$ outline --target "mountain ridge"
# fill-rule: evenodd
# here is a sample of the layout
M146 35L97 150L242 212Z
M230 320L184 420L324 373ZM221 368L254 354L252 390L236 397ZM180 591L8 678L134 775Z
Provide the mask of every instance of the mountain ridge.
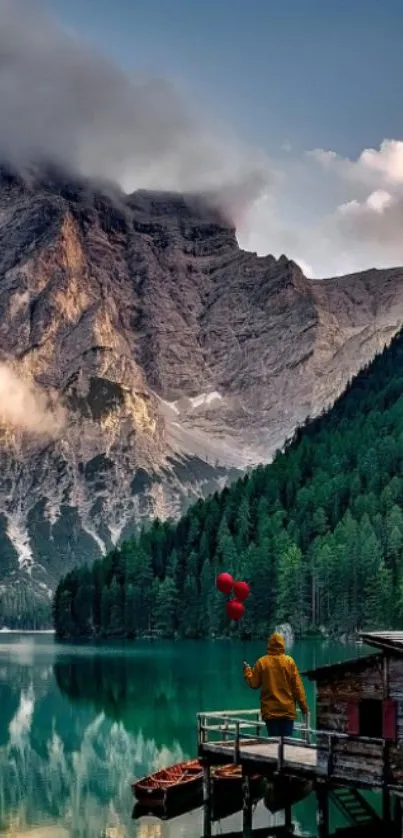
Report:
M403 334L402 330L389 347L357 375L332 408L298 430L270 465L261 466L211 498L194 504L177 524L157 522L91 568L78 568L63 577L57 588L54 603L54 625L59 638L140 637L152 627L164 637L202 638L236 636L250 639L267 637L277 623L289 622L296 634L314 633L355 636L362 629L401 628L403 620ZM244 617L235 626L227 619L222 596L214 584L218 574L224 571L248 582L250 589Z
M235 226L223 211L198 196L142 191L126 196L117 189L55 171L20 173L0 168L0 360L22 383L34 383L46 405L47 437L34 435L3 421L0 427L0 580L4 621L37 608L38 598L46 607L61 571L74 564L95 559L152 517L176 517L188 504L222 487L242 470L267 461L301 423L334 401L354 374L390 341L403 320L403 269L399 268L319 281L308 280L293 260L246 253L237 246Z

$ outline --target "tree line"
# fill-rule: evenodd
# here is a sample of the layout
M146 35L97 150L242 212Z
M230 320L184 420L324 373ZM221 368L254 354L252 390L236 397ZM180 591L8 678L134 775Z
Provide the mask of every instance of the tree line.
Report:
M55 629L59 637L140 637L152 631L166 637L198 638L233 634L245 637L262 637L276 622L288 620L298 634L321 630L339 634L364 628L401 627L403 622L403 340L401 333L383 353L358 374L331 410L301 427L269 466L261 466L220 493L195 504L177 523L156 521L91 567L79 567L59 581L53 607ZM244 618L236 625L228 623L222 595L215 591L215 577L222 569L248 581L251 588Z

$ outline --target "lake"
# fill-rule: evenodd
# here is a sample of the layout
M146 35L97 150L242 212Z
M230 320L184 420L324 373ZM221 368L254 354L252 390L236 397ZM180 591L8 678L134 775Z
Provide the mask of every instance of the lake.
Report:
M133 801L130 782L155 769L194 755L196 747L196 712L203 711L258 707L258 694L248 688L243 681L242 659L252 662L264 651L264 643L216 642L145 642L99 647L58 645L50 635L0 635L0 831L8 835L41 838L125 838L130 835L136 838L200 838L202 831L201 812L192 813L170 822L162 822L152 818L132 821ZM296 643L290 650L302 670L362 653L364 649L330 641L310 640ZM313 796L293 809L298 835L315 835L315 802ZM281 821L281 816L273 816L260 804L253 820L257 827ZM224 821L224 831L242 827L239 813ZM306 689L313 710L313 689L309 682Z

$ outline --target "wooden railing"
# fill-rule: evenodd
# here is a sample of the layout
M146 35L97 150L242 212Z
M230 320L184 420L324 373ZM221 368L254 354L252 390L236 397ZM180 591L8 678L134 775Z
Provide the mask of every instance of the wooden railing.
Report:
M327 764L327 777L333 773L333 762L335 743L339 741L358 741L365 744L384 746L382 739L343 733L335 731L319 730L311 728L310 714L302 720L300 712L294 725L295 733L292 737L267 737L266 724L262 719L260 710L252 710L242 710L199 713L197 717L198 729L198 744L199 752L206 746L210 744L228 742L228 745L233 745L233 761L238 764L241 744L253 743L257 744L261 743L267 745L268 742L277 742L277 770L281 770L284 764L284 745L291 745L311 749L318 749L317 738L320 735L320 752L325 751L325 760Z
M202 749L206 745L224 741L234 745L233 761L238 764L241 740L244 744L249 741L255 744L263 743L267 745L268 741L277 743L277 756L278 770L282 769L284 762L284 745L289 744L311 748L317 747L312 743L312 737L315 732L311 729L309 713L304 722L298 715L294 726L296 735L291 738L267 737L266 722L262 719L260 710L253 710L244 710L201 713L197 716L198 726L198 750Z
M235 737L230 734L236 734L242 730L244 738L263 739L260 735L262 729L266 730L266 723L263 719L259 710L253 709L251 710L230 710L201 713L197 715L199 733L205 733L205 738L199 741L199 745L211 740L208 734L222 734L226 740ZM301 743L310 745L312 736L316 731L311 730L310 721L310 713L303 721L299 713L294 726L296 733L301 735L294 736L289 741L295 744ZM251 728L255 729L253 735L245 732ZM267 743L268 736L266 732L263 740Z

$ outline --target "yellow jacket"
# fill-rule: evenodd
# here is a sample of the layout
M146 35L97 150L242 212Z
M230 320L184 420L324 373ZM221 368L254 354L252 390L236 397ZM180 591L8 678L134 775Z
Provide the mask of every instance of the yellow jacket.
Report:
M261 688L261 711L263 719L285 718L294 720L296 716L296 703L298 703L303 713L309 712L304 687L297 667L293 659L285 653L285 645L283 637L276 631L269 640L267 653L258 660L253 668L246 666L244 672L245 678L250 687L254 689Z

